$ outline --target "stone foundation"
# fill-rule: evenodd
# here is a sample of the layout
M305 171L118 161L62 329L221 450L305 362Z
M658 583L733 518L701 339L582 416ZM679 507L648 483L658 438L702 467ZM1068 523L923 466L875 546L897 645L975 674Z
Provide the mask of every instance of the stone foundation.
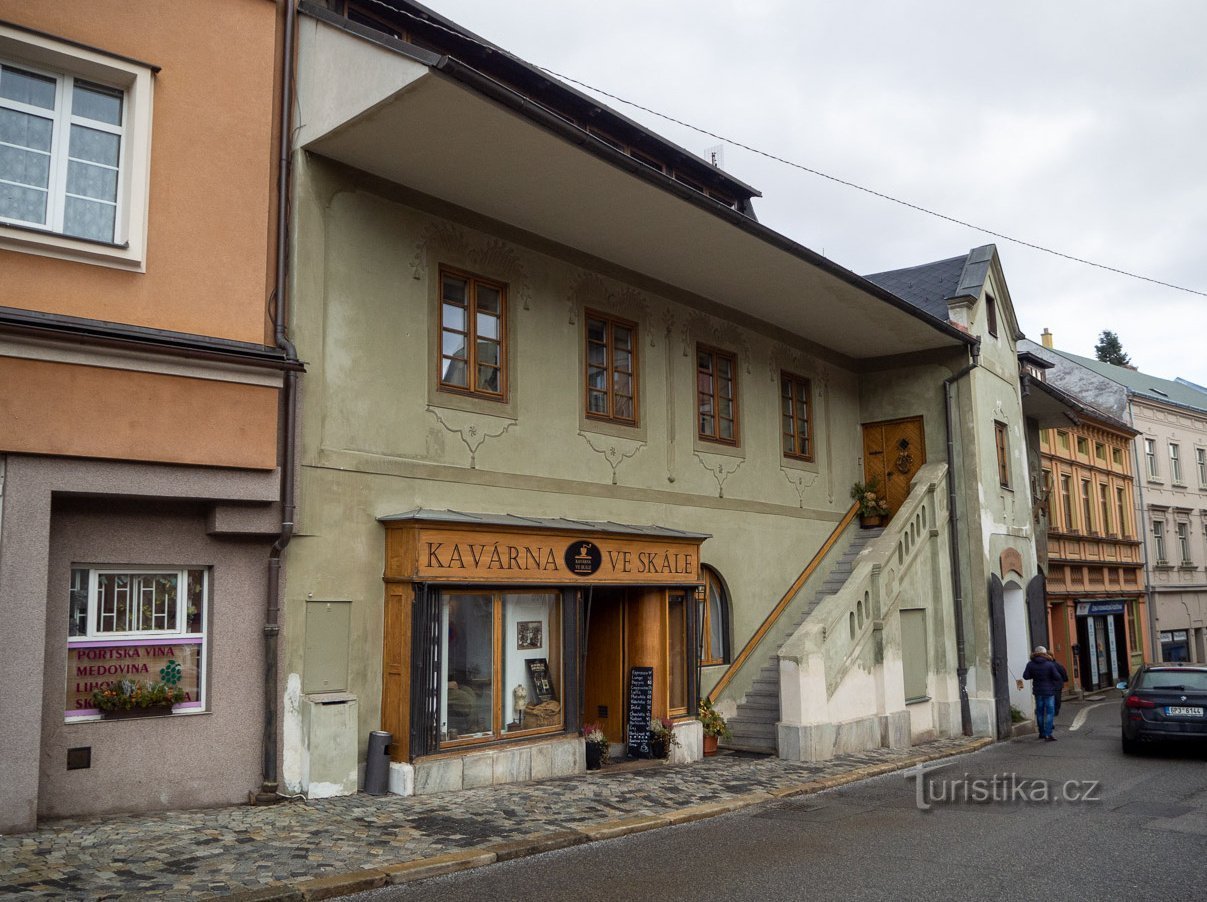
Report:
M413 765L391 764L390 791L395 792L396 781L399 789L411 789L397 794L422 795L586 773L584 740L577 736L568 736L529 745L513 746L471 752L461 755L420 760ZM413 780L410 784L401 770L394 770L403 767L413 767Z

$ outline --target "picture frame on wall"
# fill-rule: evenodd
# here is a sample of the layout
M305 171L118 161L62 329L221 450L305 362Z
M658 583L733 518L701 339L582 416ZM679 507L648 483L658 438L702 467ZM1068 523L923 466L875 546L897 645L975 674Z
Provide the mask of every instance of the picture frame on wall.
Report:
M543 621L538 620L534 621L517 621L517 650L528 650L539 649L543 647Z

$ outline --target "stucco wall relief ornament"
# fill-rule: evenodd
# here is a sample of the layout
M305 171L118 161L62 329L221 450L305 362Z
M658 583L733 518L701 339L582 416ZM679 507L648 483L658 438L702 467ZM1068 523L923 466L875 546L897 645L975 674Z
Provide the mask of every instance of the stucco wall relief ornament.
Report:
M648 320L649 305L645 296L629 286L621 286L614 290L604 278L592 272L582 272L574 279L568 294L568 323L574 325L581 310L588 307L603 310L640 323ZM648 328L650 347L656 347L656 330Z
M498 239L488 239L476 242L469 239L464 230L450 223L433 223L424 228L418 241L411 262L413 280L421 280L433 263L445 262L452 266L465 265L481 275L507 281L512 299L519 300L523 310L531 310L531 286L526 267L515 248Z
M701 464L714 478L718 486L718 498L725 498L724 487L726 482L741 466L745 462L744 458L734 460L728 457L716 460L715 464L710 462L698 451L693 451L693 455L698 459ZM733 466L726 467L727 463Z
M812 473L790 470L781 466L781 471L785 478L794 489L798 496L799 506L803 509L804 506L803 501L805 490L813 486L819 477L817 473Z
M611 468L612 472L611 484L618 484L617 469L623 462L633 457L645 446L639 442L628 443L621 440L610 439L606 447L599 447L587 433L579 432L580 436L584 439L591 450L602 456ZM626 444L630 445L629 449L623 450Z
M430 406L426 408L447 431L459 437L470 453L470 469L476 469L476 454L483 444L489 439L501 437L517 424L512 420L494 431L488 431L481 426L473 422L461 427L450 424L438 410Z

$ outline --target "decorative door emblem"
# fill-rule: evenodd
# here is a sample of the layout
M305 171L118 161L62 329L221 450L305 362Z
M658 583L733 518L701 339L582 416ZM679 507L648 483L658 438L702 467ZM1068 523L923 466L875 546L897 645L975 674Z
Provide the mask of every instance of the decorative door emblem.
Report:
M914 460L912 454L908 451L910 444L908 439L903 438L898 441L899 452L895 462L896 469L903 474L909 473L913 465Z

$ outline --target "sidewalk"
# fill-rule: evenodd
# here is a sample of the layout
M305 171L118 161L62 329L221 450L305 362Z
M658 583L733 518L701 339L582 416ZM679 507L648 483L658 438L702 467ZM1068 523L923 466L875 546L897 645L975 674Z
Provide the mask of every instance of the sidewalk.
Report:
M606 770L576 777L409 798L357 796L256 808L245 807L62 820L31 833L0 837L0 896L86 899L216 897L235 896L241 899L321 899L711 816L770 799L821 790L931 760L969 752L991 744L988 739L940 740L905 750L880 749L813 764L727 753L687 766L658 766L616 773Z

